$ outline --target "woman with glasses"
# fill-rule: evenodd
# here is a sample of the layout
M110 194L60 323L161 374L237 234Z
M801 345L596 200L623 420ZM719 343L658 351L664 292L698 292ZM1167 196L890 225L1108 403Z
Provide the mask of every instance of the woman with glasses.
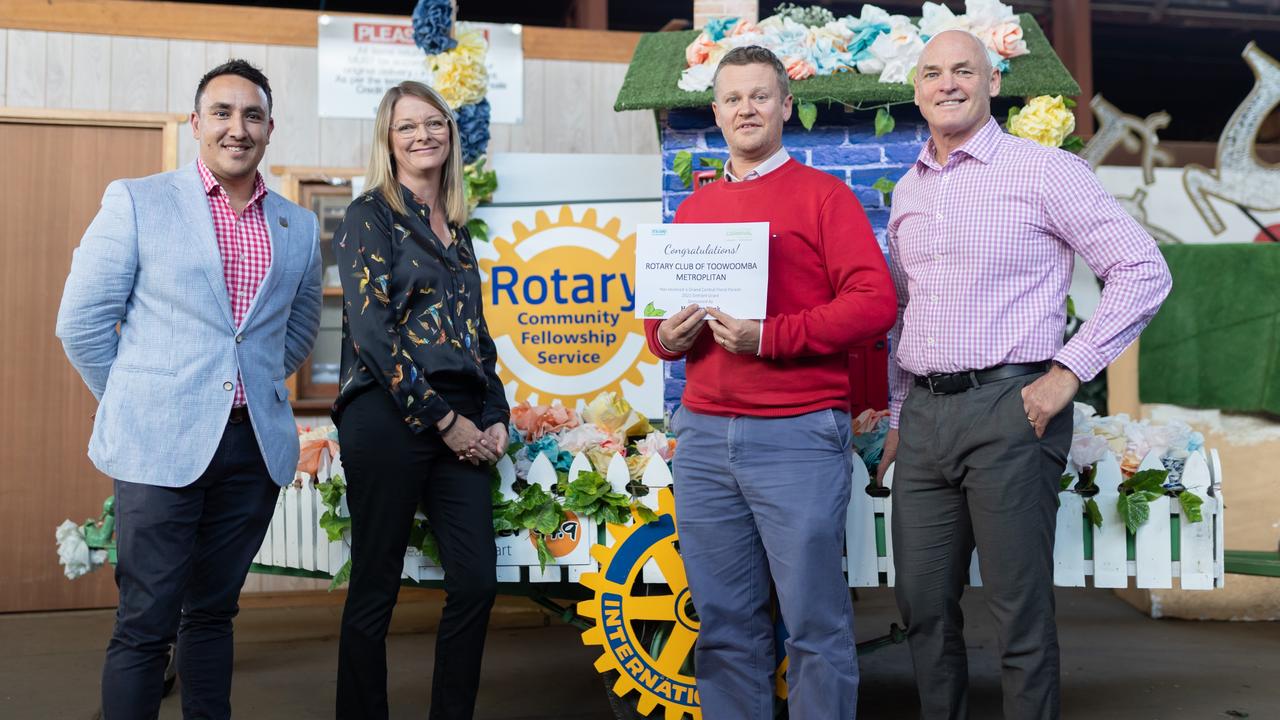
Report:
M430 718L472 718L488 621L496 586L489 465L505 452L509 406L495 369L496 351L482 313L480 277L468 232L458 129L449 107L435 91L418 82L404 82L388 90L377 111L365 192L352 202L334 238L344 297L341 381L332 414L338 427L352 528L352 572L341 627L337 689L337 718L372 720L388 717L385 639L398 591L404 556L415 511L422 507L439 545L447 597L437 634Z

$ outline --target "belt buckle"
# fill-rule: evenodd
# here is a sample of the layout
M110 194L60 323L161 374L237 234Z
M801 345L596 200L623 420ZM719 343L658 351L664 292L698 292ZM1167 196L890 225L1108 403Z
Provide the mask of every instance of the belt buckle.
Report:
M935 389L934 384L935 375L929 375L925 376L929 390L932 395L938 395L945 394Z

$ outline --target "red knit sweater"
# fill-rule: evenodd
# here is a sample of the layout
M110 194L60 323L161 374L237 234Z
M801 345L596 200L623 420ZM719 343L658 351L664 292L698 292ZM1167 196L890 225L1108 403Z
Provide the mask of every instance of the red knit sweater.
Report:
M714 342L713 333L705 327L686 355L666 352L657 341L658 320L645 321L649 349L665 361L686 357L686 384L682 403L695 412L726 416L791 416L828 408L849 408L848 349L888 330L896 320L897 300L885 262L862 208L848 187L832 176L792 160L756 180L730 183L723 179L702 187L678 207L676 223L768 222L770 235L768 296L760 356L729 353Z

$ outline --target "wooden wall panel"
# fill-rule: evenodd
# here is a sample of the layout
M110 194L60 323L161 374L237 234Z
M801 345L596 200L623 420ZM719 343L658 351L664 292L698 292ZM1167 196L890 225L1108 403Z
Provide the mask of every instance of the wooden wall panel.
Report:
M10 31L5 29L0 29L0 106L6 106L6 93L7 79L6 74L7 58L8 36Z
M68 107L80 109L107 110L110 106L111 66L111 51L112 37L104 35L74 34L68 36L73 38L72 73L72 91L73 103Z
M200 79L209 68L206 59L206 43L202 41L169 40L166 103L165 110L170 112L190 114L193 107L195 89ZM192 129L188 124L178 128L178 163L180 167L194 160L197 153L197 147L192 135Z
M49 33L46 39L46 91L45 108L70 108L75 106L73 99L73 35L61 33Z
M13 107L45 107L46 56L47 32L38 31L10 30L8 41L8 50L6 104Z
M544 67L544 85L542 94L543 118L543 145L551 152L581 153L590 151L592 143L592 116L598 108L597 99L592 91L591 66L584 63L559 60L540 61Z
M271 165L311 165L319 156L320 121L316 113L318 86L315 49L283 46L269 46L266 67L272 86L275 105L273 111L276 127L267 154L267 163Z
M0 463L6 478L0 485L0 577L0 612L110 606L116 604L111 572L97 572L73 582L65 579L56 561L53 529L68 517L79 523L100 513L103 500L112 493L111 481L95 471L85 453L96 403L68 362L52 329L73 249L98 208L103 189L112 178L150 174L161 170L161 130L0 123L0 187L25 189L0 194L0 263L10 280L0 285L0 304L24 310L6 315L5 332L0 334L0 384L7 389L0 408Z
M118 37L112 39L112 50L110 79L109 108L114 111L137 112L152 112L166 108L168 65L168 41L149 38L130 38Z

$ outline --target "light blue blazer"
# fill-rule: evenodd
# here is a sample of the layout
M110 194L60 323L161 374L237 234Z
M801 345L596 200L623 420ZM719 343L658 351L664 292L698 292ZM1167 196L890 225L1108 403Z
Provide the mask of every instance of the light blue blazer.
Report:
M280 486L292 481L299 458L299 445L285 381L308 358L318 333L321 302L321 264L315 215L271 191L262 201L272 247L271 266L241 326L235 327L208 201L195 163L181 169L138 179L114 181L105 191L101 207L74 254L55 328L69 359L99 403L89 444L89 456L99 470L114 479L175 488L193 483L209 465L227 424L238 370L243 381L252 423L271 478Z

